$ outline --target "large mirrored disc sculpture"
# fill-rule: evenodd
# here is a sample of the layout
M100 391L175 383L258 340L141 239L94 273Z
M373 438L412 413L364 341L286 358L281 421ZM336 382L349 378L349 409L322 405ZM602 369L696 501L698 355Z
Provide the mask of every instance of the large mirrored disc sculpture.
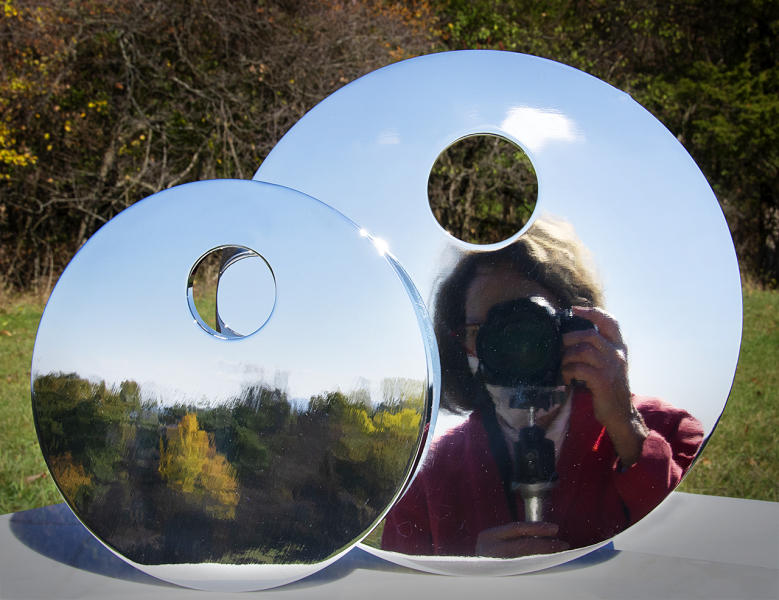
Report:
M258 180L291 186L319 198L383 239L419 289L433 318L441 358L442 403L432 448L411 486L385 519L381 541L363 547L398 563L442 573L519 573L558 564L603 544L651 511L678 483L712 431L724 407L736 366L741 336L741 293L736 256L723 215L705 178L676 138L628 95L578 70L540 58L506 52L465 51L426 56L391 65L349 84L315 107L284 136L253 177ZM428 179L438 155L460 139L481 134L499 136L526 151L538 178L538 201L529 222L513 235L495 244L475 245L454 238L437 223L427 200Z
M189 184L155 194L119 214L96 233L70 263L50 297L38 330L32 366L33 409L42 450L58 487L78 518L109 548L148 574L185 586L230 591L267 588L301 578L333 561L371 530L400 493L418 459L437 398L437 355L424 305L404 273L380 244L330 207L287 188L250 181L223 180ZM210 308L199 299L198 270L212 258L220 279Z

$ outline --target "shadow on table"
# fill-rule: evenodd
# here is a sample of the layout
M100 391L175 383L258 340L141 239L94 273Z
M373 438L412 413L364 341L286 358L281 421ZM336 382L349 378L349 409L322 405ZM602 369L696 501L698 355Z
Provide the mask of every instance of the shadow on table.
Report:
M42 555L59 562L78 569L125 580L163 586L171 585L144 573L121 560L106 548L84 527L64 503L15 513L10 519L10 528L15 537L27 546Z
M178 587L148 575L126 563L107 549L84 527L64 503L16 513L11 517L10 528L15 537L31 549L48 558L78 569L124 580L168 587ZM315 586L342 579L356 569L379 571L413 570L393 564L355 547L333 564L299 581L282 586L291 590ZM603 547L568 563L550 568L554 571L562 571L580 568L607 561L615 557L619 553L610 542Z
M171 587L178 587L155 578L129 565L106 548L89 532L66 505L65 503L14 513L10 520L10 530L17 539L36 552L51 559L78 569L110 577L136 582ZM341 579L356 569L387 570L396 570L401 568L354 547L350 552L324 569L300 581L287 585L307 587Z
M613 541L611 541L603 546L589 553L579 557L571 561L546 569L540 572L560 572L585 568L591 565L599 564L615 558L621 552L615 549Z

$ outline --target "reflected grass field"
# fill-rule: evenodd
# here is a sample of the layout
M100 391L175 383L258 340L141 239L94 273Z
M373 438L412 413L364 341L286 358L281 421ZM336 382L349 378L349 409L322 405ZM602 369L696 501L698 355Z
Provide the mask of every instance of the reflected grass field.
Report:
M680 489L687 492L775 501L779 501L779 447L777 443L779 384L779 292L745 288L744 296L744 333L739 365L732 393L719 425L706 448ZM39 300L28 298L5 300L0 310L0 515L59 502L61 498L49 475L38 446L30 405L30 364L35 336L44 304Z

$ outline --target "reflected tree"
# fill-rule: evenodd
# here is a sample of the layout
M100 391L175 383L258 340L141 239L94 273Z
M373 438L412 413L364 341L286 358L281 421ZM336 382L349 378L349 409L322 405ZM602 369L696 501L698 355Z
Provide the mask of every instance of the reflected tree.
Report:
M160 454L159 473L171 488L183 494L189 502L202 507L206 514L222 519L234 519L239 496L235 471L222 454L216 452L214 441L207 433L198 427L197 415L189 413L185 415L179 425L167 433L167 445L160 441Z

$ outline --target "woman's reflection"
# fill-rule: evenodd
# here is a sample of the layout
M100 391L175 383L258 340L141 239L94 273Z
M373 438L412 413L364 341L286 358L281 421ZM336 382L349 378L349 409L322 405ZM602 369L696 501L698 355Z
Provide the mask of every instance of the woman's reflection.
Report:
M686 412L657 399L633 395L629 387L627 353L617 321L602 309L603 297L584 248L568 224L548 218L537 222L518 242L499 251L472 254L464 258L436 294L435 318L442 368L443 405L471 413L463 423L436 441L418 477L386 518L381 547L408 554L511 557L560 551L606 540L647 514L677 485L702 443L702 424Z

